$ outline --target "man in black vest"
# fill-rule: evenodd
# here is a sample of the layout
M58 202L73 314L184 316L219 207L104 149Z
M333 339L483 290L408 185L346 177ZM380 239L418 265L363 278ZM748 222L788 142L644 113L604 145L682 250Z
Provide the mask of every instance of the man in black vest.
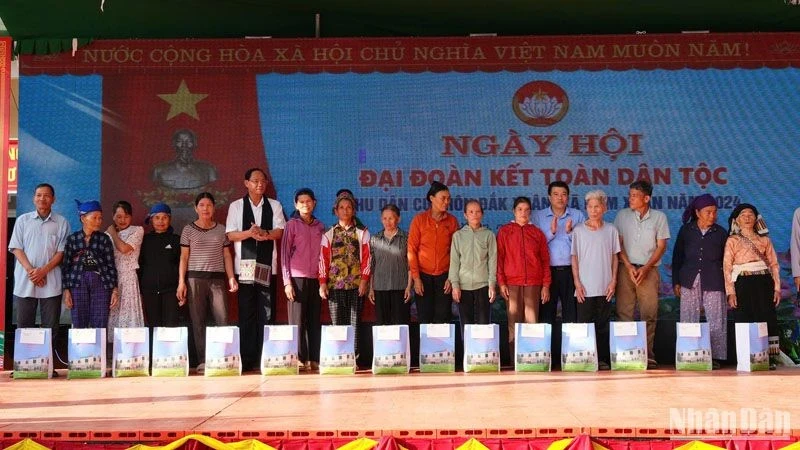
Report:
M259 370L263 335L263 327L270 322L273 311L270 286L272 275L276 273L277 259L277 246L275 241L282 237L285 221L283 210L279 202L264 196L267 180L265 172L257 167L246 170L244 184L247 189L247 195L231 203L227 214L226 229L228 239L234 243L235 253L234 269L239 283L238 301L240 337L243 371Z

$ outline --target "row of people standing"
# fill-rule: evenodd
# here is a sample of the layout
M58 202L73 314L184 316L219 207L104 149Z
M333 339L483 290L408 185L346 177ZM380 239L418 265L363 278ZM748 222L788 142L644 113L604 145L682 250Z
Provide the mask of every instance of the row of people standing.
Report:
M55 190L51 184L43 183L35 186L33 202L36 210L22 215L17 219L8 248L16 256L14 295L17 311L17 327L34 327L37 305L41 310L43 326L54 329L59 325L62 300L71 313L72 324L76 327L98 327L109 328L109 339L113 338L113 329L117 327L143 326L144 322L137 273L139 252L143 237L143 227L132 226L131 205L121 200L114 205L114 224L102 232L103 219L100 205L97 201L76 202L82 229L70 234L68 220L52 211L52 206L55 201Z
M608 368L608 340L611 298L616 297L617 320L632 321L638 305L640 317L646 324L649 369L657 368L654 347L660 285L659 267L670 235L666 215L649 207L652 185L644 180L631 183L629 190L629 207L618 212L613 225L602 220L607 208L607 196L601 191L592 191L585 196L588 218L580 211L566 207L570 187L556 181L548 187L551 206L537 212L531 225L530 201L523 196L514 200L514 220L498 229L496 250L492 245L495 240L491 231L481 226L482 211L478 202L467 201L464 213L467 224L458 231L453 231L455 220L446 213L450 195L443 185L434 183L429 192L431 210L416 217L411 225L411 237L420 236L420 243L409 241L408 257L416 291L421 298L417 303L421 322L441 322L447 320L448 292L459 306L461 323L488 323L489 304L495 300L495 282L507 304L510 346L513 350L514 323L522 322L552 321L558 300L562 303L562 322L595 322L602 368ZM681 321L698 323L702 307L710 324L715 368L727 359L727 309L733 309L736 322L764 322L768 324L770 355L779 353L776 308L780 298L779 264L763 219L752 204L739 204L728 219L728 231L716 224L717 204L710 194L698 196L687 208L673 255L673 283L676 296L681 298ZM443 263L448 250L450 265L446 274ZM452 234L452 244L447 246L446 231ZM415 263L423 262L422 270L415 271ZM423 312L433 304L434 315ZM425 291L435 290L425 299Z
M148 214L155 231L144 236L141 227L131 226L131 206L123 201L115 205L114 224L101 234L102 216L97 201L78 205L83 229L64 240L64 300L72 310L74 326L104 326L111 310L111 326L138 326L143 314L123 306L137 304L140 289L148 326L171 325L177 315L175 304L189 303L196 343L202 344L208 306L217 324L227 324L226 290L238 293L245 368L257 367L262 329L273 313L269 287L277 266L275 240L282 238L282 275L289 304L289 323L301 325L301 362L318 363L320 298L327 299L334 323L358 326L365 297L375 303L378 323L406 323L412 287L416 295L420 322L449 322L451 299L458 303L462 323L488 323L489 305L500 294L507 300L511 342L515 322L553 321L558 301L562 302L563 322L599 320L598 333L608 332L602 320L611 297L616 295L619 320L632 320L636 300L648 328L648 352L651 356L658 306L658 267L670 234L664 214L648 208L653 186L642 180L631 185L629 207L618 214L614 227L602 222L606 195L596 191L586 197L589 216L566 206L570 187L557 181L548 187L551 206L532 215L530 201L523 196L514 201L514 220L499 229L497 237L481 223L483 212L478 202L468 202L465 209L466 225L459 230L456 218L448 212L450 196L446 186L433 182L428 193L431 208L413 218L408 235L399 229L400 211L390 204L380 213L384 229L372 237L355 215L355 200L348 190L339 191L333 209L338 221L329 230L313 215L317 200L310 189L297 190L294 215L285 223L281 203L265 197L266 175L257 168L245 173L246 196L230 204L227 227L214 222L214 196L202 192L195 201L198 219L184 228L178 245L169 225L169 207L158 203ZM706 281L713 258L687 252L712 248L695 245L689 232L694 221L704 240L709 230L719 248L718 232L714 225L716 206L709 195L696 198L673 253L676 295L682 295L682 320L699 320L699 303L704 305L715 333L715 354L724 360L724 307L706 292L718 292L718 280ZM58 266L58 252L37 264L28 261L19 239L39 229L25 225L32 217L53 230L46 241L60 248L60 236L69 232L65 220L49 210L55 198L53 186L39 185L33 198L38 211L20 217L10 247L18 259L18 286L44 287L53 267ZM752 240L762 245L769 274L749 266L737 269L740 276L774 275L768 240L756 234ZM753 318L750 306L738 308L735 278L725 285L731 306ZM82 299L88 288L102 299L97 305L81 301L74 307L75 293ZM581 255L597 257L598 253L610 257L607 266L601 259L581 270ZM739 263L753 263L744 256L730 259L730 274ZM19 323L29 323L30 308L17 308L26 318ZM141 289L135 285L137 262L141 273ZM47 298L44 291L20 298ZM705 210L714 206L713 220ZM197 355L203 360L202 346ZM597 248L582 243L600 244Z

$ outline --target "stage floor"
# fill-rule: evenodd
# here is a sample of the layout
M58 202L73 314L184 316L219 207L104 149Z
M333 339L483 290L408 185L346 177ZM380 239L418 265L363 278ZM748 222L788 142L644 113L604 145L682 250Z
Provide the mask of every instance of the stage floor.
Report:
M670 368L642 373L619 372L518 374L510 370L495 374L412 374L404 376L373 376L368 371L351 376L323 376L315 374L266 378L254 373L239 377L209 378L194 375L187 378L129 378L89 380L66 380L66 371L60 369L61 377L50 380L12 380L7 372L0 373L0 436L12 437L22 432L175 431L182 433L207 432L213 436L246 437L241 431L278 432L270 435L289 437L391 435L400 436L440 437L465 432L478 436L515 437L573 436L584 431L596 436L661 437L675 425L676 412L700 411L706 421L708 412L735 414L777 412L792 421L790 426L779 424L779 428L800 428L800 404L796 396L800 370L780 369L776 372L739 373L732 369L702 373L676 372ZM756 431L736 422L728 432Z

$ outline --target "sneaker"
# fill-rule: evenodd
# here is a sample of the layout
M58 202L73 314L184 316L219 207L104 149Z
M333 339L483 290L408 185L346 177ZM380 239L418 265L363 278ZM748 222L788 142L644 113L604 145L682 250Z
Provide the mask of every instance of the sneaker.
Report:
M606 371L611 370L611 368L609 364L607 362L603 361L599 361L598 364L598 369L601 371Z
M198 375L203 375L205 370L205 365L206 364L202 363L198 365L196 369Z
M309 369L310 363L307 367L307 364L301 361L299 362L298 363L298 368L299 372L302 372L307 371L308 367Z
M712 370L720 370L722 366L721 361L717 359L712 359Z
M774 355L770 355L769 358L769 370L772 371L776 370L777 368L777 357Z
M653 359L648 359L647 366L647 370L655 370L659 367L657 362Z

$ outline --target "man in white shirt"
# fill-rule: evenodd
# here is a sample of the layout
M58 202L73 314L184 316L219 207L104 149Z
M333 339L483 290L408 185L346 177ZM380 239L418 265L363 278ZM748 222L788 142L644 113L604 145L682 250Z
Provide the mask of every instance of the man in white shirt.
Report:
M277 273L277 241L281 238L286 223L282 207L278 201L265 196L267 181L265 172L258 168L251 168L245 174L244 184L247 189L247 195L231 203L229 207L226 224L226 232L229 240L233 242L235 251L234 268L239 283L238 300L239 324L243 371L259 369L263 336L263 327L271 321L273 312L272 283Z

